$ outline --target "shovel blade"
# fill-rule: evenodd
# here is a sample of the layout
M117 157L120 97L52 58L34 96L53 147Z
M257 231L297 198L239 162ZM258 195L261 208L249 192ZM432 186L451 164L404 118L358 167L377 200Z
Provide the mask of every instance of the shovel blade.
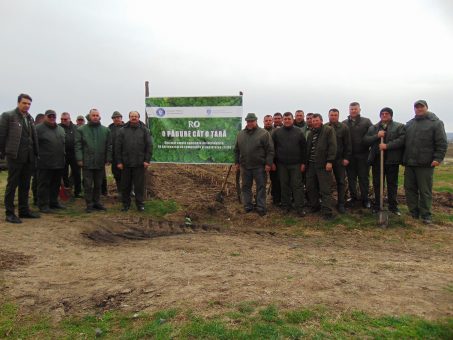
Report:
M378 215L378 224L382 227L387 227L388 225L389 220L387 212L383 211L380 211Z

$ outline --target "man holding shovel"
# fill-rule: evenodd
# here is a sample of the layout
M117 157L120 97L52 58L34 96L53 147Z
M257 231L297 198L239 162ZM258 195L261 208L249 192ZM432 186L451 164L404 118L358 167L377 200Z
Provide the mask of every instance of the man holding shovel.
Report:
M374 188L375 200L372 209L373 213L377 213L381 210L380 205L380 178L385 178L387 185L387 190L389 211L400 217L401 214L398 208L397 196L399 165L401 164L405 140L405 127L403 124L393 121L393 110L388 107L384 107L380 112L380 122L374 125L370 126L367 133L364 138L364 143L371 146L368 159L368 164L372 166L373 188ZM382 151L384 156L383 161L383 172L384 176L381 177L381 157Z

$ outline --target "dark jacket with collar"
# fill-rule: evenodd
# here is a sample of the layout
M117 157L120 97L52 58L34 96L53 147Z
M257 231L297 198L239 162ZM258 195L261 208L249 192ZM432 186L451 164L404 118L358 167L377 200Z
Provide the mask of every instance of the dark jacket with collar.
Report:
M401 164L405 141L405 126L402 124L391 120L385 128L381 122L371 126L364 138L365 143L370 146L370 151L368 161L370 165L380 161L380 151L379 149L380 139L377 135L379 131L385 130L386 132L384 139L384 144L387 144L387 148L384 152L384 163L390 165Z
M112 148L112 161L115 163L119 163L117 162L116 147L116 142L118 134L121 128L124 127L125 124L123 123L117 126L113 123L112 123L107 127L109 128L111 132Z
M350 116L345 120L343 122L349 129L351 137L352 153L352 157L362 159L367 159L369 152L369 147L365 142L364 144L363 138L368 131L369 127L372 126L370 119L363 117L359 115L355 120L352 120Z
M266 166L267 165L271 166L274 158L274 148L271 136L265 129L258 127L257 128L250 130L246 128L242 130L238 133L234 150L235 154L235 163L239 164L247 169L254 169Z
M306 164L306 139L301 129L295 126L289 127L282 127L273 131L272 138L274 145L275 158L275 163L287 165Z
M63 169L65 166L65 131L60 125L51 126L44 122L37 125L36 128L38 140L40 146L39 150L38 169Z
M337 143L334 129L330 126L322 125L319 129L317 142L315 152L315 158L314 163L315 167L320 168L324 168L327 162L334 163L337 153ZM307 160L309 157L313 140L313 136L315 132L314 130L309 133L307 141ZM309 166L311 164L309 161Z
M337 144L337 149L336 160L344 160L342 159L350 160L352 155L352 149L351 138L350 134L349 129L346 124L339 122L334 124L329 122L329 123L324 124L333 128L335 132Z
M104 168L105 164L111 162L111 152L112 148L111 144L110 131L107 127L103 126L99 123L95 124L88 122L89 123L78 128L78 133L76 136L75 143L76 161L83 161L83 168L95 170Z
M75 125L71 121L69 125L65 125L61 123L57 124L64 129L65 135L65 146L66 156L71 158L75 157L75 142L76 134L78 133L78 129L77 125Z
M151 159L152 147L151 136L149 131L145 124L141 122L136 126L131 125L129 121L122 128L118 130L115 143L116 157L115 161L119 164L122 163L126 167L143 167L145 162L149 163Z
M430 167L432 162L435 161L442 162L445 156L447 150L448 144L443 122L434 114L428 111L428 112L423 118L414 118L406 123L406 139L405 148L403 156L403 165L409 166Z
M38 144L38 140L33 118L28 114L24 117L17 107L16 109L9 111L3 113L0 118L0 154L8 156L8 159L19 163L25 163L30 162L34 163L39 151Z

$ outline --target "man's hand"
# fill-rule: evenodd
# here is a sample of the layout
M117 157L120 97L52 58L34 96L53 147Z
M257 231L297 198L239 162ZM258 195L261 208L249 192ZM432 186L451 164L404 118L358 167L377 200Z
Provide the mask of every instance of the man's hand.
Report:
M271 166L266 164L265 166L265 170L268 174L270 172L271 168Z
M106 166L110 166L112 164L110 162L106 162L105 164Z
M123 163L118 163L117 166L118 169L123 170L124 166Z
M350 161L349 163L349 160L345 159L343 159L342 163L344 167L345 165L345 167L349 165Z
M328 162L327 161L326 165L325 169L327 169L325 170L329 172L332 171L332 163Z
M387 150L387 144L381 143L380 145L379 143L379 148L381 151L386 150Z
M277 167L276 169L276 166L274 162L271 167L271 171L276 171Z
M83 167L83 161L77 161L77 165L80 167Z
M146 169L150 164L151 163L145 162L144 163L144 168Z
M383 130L382 130L378 131L377 137L378 136L380 138L381 138L385 137L385 133L387 133Z
M431 163L431 167L436 167L440 165L440 162L436 161L434 161Z
M305 168L306 170L305 165L306 164L301 164L300 169L300 170L302 173L305 172Z

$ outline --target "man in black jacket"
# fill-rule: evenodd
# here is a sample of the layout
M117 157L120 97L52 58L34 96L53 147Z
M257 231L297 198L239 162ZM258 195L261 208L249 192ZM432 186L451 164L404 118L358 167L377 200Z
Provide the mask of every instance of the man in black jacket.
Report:
M405 128L403 124L393 121L393 109L386 107L380 111L380 122L370 127L364 139L364 143L371 146L368 161L372 167L373 185L375 196L375 201L373 207L373 212L377 213L380 209L380 151L384 150L384 179L387 183L387 187L389 211L397 215L401 215L398 208L397 195L399 166L401 163L405 140ZM383 137L383 143L380 142Z
M145 172L149 165L151 158L151 137L148 129L144 123L140 122L140 114L136 111L129 112L129 122L124 125L119 131L116 138L116 144L115 148L116 152L117 167L122 171L121 179L122 199L123 206L122 211L129 210L131 202L130 192L133 184L134 185L136 206L138 211L144 211L144 196Z
M360 197L363 207L368 208L372 208L368 197L369 191L369 166L367 160L369 152L369 146L363 142L363 138L372 124L368 118L362 117L360 113L361 111L360 104L356 102L352 102L349 106L349 118L343 121L348 127L351 135L352 151L352 155L349 163L347 167L347 172L349 191L351 198L350 202L352 206L359 199L357 191L357 179L358 179L360 190Z
M305 211L303 210L304 202L304 190L302 174L305 170L306 158L306 141L303 133L301 129L294 126L293 116L291 112L285 112L283 116L283 127L275 130L272 134L272 138L274 143L275 157L275 161L272 168L278 167L281 190L281 198L282 208L289 212L291 208L291 192L293 195L295 208L299 216L305 216Z
M343 123L339 122L339 110L335 108L329 109L329 121L326 125L332 127L335 131L337 146L337 152L335 160L333 164L333 172L335 177L337 189L337 206L339 213L345 213L345 181L346 167L349 163L351 156L351 139L348 127Z
M78 132L76 125L72 123L70 115L68 112L63 112L60 119L62 123L58 124L64 129L65 135L65 166L63 174L63 182L65 187L72 187L70 179L71 177L74 187L74 198L80 198L81 190L81 170L77 163L75 156L75 137ZM69 176L69 166L71 169L71 176Z
M56 123L56 112L48 109L45 113L45 118L43 123L39 124L36 128L39 146L38 173L38 206L41 213L50 213L52 209L65 209L58 201L58 194L65 166L65 130Z
M331 190L332 184L332 169L336 158L337 148L335 132L330 126L322 125L322 116L316 112L312 118L312 129L308 136L307 145L307 150L308 166L306 178L307 184L308 203L311 208L311 212L315 212L321 209L324 219L330 219L333 217L332 205L332 194Z
M21 223L20 218L37 218L41 216L30 211L28 201L30 186L30 179L36 165L36 160L38 153L38 144L34 121L28 111L31 105L32 99L28 94L20 94L18 97L18 103L16 109L3 113L0 118L0 157L6 157L8 165L8 177L4 200L6 213L6 221L12 223ZM16 188L18 188L19 218L15 214L14 200Z

